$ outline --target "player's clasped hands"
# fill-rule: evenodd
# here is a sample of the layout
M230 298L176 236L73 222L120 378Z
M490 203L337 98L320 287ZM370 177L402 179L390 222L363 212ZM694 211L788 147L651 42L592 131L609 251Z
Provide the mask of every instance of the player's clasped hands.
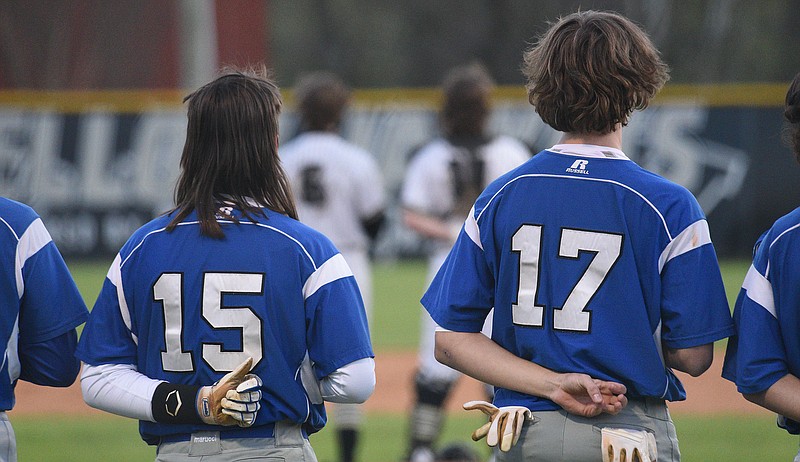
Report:
M593 417L602 413L617 414L627 405L626 388L623 384L595 379L585 374L573 373L559 374L559 386L548 398L570 413L586 417Z
M628 402L624 394L627 390L625 386L619 383L594 379L585 374L568 373L558 375L559 379L558 386L549 398L568 412L586 417L592 417L603 413L616 414L622 410ZM509 406L497 407L485 401L471 401L463 404L464 410L480 410L489 417L488 422L472 432L472 440L477 441L485 437L487 444L491 447L498 446L501 451L508 452L518 440L525 422L534 418L530 410L521 406Z

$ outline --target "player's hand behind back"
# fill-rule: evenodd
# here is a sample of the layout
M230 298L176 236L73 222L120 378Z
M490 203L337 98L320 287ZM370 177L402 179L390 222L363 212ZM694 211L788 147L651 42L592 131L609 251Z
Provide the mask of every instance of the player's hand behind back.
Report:
M602 413L617 414L627 405L627 398L623 395L627 391L625 386L619 383L594 379L585 374L573 373L559 374L560 383L558 387L549 398L570 413L587 417L593 417Z
M199 390L197 398L197 411L202 421L206 424L228 426L237 425L241 427L251 426L255 421L260 405L262 381L257 375L249 373L253 364L253 359L249 358L213 385L203 387Z

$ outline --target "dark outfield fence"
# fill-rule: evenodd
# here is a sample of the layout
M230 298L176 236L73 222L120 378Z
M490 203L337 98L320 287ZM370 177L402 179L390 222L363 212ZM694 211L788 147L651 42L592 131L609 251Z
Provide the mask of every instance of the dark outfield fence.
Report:
M136 227L172 206L172 193L185 133L185 114L179 91L158 92L74 92L70 93L0 92L0 195L27 202L38 210L63 253L70 257L107 257L114 254ZM786 88L784 84L767 85L671 86L665 89L653 106L635 115L623 134L624 151L639 164L687 187L697 196L708 217L713 239L721 257L748 257L755 239L777 218L800 204L800 188L795 187L800 171L782 140L782 103ZM435 90L388 90L357 91L355 104L345 121L344 136L375 154L383 168L390 197L396 197L410 151L436 133L436 106L439 95ZM522 139L534 153L558 142L559 134L543 124L519 88L500 88L490 129ZM417 254L422 243L400 224L396 206L391 204L390 223L374 249L378 256L395 257ZM290 139L297 127L288 91L286 109L281 122L281 139Z

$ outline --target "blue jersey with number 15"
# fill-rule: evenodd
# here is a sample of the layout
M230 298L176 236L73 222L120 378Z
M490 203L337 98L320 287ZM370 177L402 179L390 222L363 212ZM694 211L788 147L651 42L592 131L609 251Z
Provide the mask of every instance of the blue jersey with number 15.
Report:
M421 302L444 329L463 332L479 332L486 314L495 307L491 338L513 354L559 372L577 372L625 384L631 397L653 397L676 401L686 398L681 382L664 363L661 346L678 349L710 343L730 335L733 327L717 261L704 215L693 196L685 189L637 166L619 150L595 146L559 145L538 154L523 165L496 180L480 195L455 245ZM495 405L522 405L534 410L553 410L559 407L549 400L500 388L496 390Z
M361 295L348 266L331 242L320 233L288 217L264 208L267 217L256 216L253 222L226 206L217 218L226 236L222 240L201 236L196 215L192 214L169 233L164 229L173 216L160 217L142 227L126 242L113 264L79 342L78 356L88 364L132 364L146 376L179 384L210 385L251 356L254 360L253 372L264 380L262 407L252 428L286 419L303 425L309 433L320 429L326 421L324 406L310 403L298 374L306 353L314 363L318 379L351 362L373 356ZM154 445L162 435L215 429L211 426L162 424L142 421L140 427L143 439ZM227 213L240 218L239 225L224 217Z

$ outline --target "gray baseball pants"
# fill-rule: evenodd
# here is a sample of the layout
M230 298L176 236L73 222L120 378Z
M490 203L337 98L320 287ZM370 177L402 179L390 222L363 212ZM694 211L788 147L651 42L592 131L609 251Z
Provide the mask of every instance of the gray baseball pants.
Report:
M5 462L17 462L17 451L15 434L7 415L6 412L0 412L0 461Z
M601 431L603 427L617 427L652 432L656 439L659 462L680 462L680 454L675 427L671 419L666 403L662 400L648 398L644 399L629 399L628 405L617 415L602 414L593 418L585 418L569 414L563 410L533 412L534 420L526 422L518 442L508 453L495 450L496 462L511 462L515 461L536 462L602 462Z
M303 437L299 426L282 422L275 424L275 438L243 438L221 439L218 432L201 432L193 434L190 441L182 442L162 443L158 445L156 462L231 462L243 460L250 462L269 462L284 461L317 462L316 456L308 440Z

